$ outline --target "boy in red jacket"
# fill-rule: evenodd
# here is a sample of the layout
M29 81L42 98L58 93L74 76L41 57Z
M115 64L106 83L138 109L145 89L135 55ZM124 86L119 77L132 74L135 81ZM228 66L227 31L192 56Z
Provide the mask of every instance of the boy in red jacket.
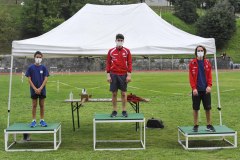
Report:
M200 109L200 105L201 101L202 101L206 115L207 123L206 130L208 131L215 132L215 128L212 126L211 121L211 93L212 81L211 64L206 58L206 48L202 46L197 46L195 50L195 54L196 58L189 62L189 79L192 90L192 105L193 109L194 125L193 130L194 132L198 132L198 126L199 128L198 121L198 110Z
M127 92L127 83L131 81L132 63L132 59L131 55L130 50L124 47L123 46L124 41L124 37L122 34L118 34L117 33L115 43L116 41L116 47L112 48L108 52L106 63L107 80L110 84L110 90L112 93L112 98L113 110L111 116L112 117L116 117L117 115L117 97L118 89L121 90L122 110L122 114L123 118L128 116L126 109L127 97L126 90Z

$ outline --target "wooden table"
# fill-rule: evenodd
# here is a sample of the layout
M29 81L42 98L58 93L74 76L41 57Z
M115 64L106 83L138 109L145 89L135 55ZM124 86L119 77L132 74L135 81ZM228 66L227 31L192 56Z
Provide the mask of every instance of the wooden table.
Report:
M84 98L80 99L71 99L73 100L67 99L63 101L71 104L72 119L73 127L74 132L75 130L75 126L74 115L74 111L78 112L77 113L77 118L78 128L80 128L80 115L79 111L80 107L83 107L84 103L89 102L112 102L112 99L110 98L91 98L85 99L87 98ZM140 102L149 102L149 99L143 99L145 100L141 100L137 102L128 101L132 107L135 111L137 113L141 112L140 111ZM139 123L136 123L136 131L139 127ZM121 102L121 99L117 99L118 102Z

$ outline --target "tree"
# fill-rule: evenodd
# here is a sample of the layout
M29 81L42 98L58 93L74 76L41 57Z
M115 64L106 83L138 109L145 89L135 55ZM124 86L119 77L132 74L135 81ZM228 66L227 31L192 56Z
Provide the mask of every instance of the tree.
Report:
M203 17L199 18L198 22L196 23L197 31L198 35L203 37L210 38L215 38L217 48L219 49L223 47L226 42L231 38L236 29L236 22L234 13L234 9L231 5L227 0L223 0L225 1L218 2L215 6L208 10L206 14Z
M23 38L26 38L38 36L44 33L56 26L63 22L65 20L72 16L71 12L70 14L70 9L71 1L61 0L50 0L52 1L46 0L25 0L25 5L23 6L22 19L22 28Z
M17 24L16 19L13 17L8 13L0 12L0 44L1 52L5 52L5 54L10 51L11 47L11 42L16 39L19 39L20 34L18 28L16 28Z
M123 4L128 4L137 3L141 2L141 3L145 1L146 0L104 0L104 4L110 5Z
M229 0L229 1L234 8L234 11L235 13L240 12L240 0Z
M219 0L204 0L203 3L203 8L208 9L212 8Z
M63 22L63 21L68 19L74 14L82 8L86 3L95 4L120 4L139 3L139 0L24 0L25 3L23 7L22 18L22 28L23 38L28 38L38 36L50 30Z
M197 15L196 8L197 10L195 3L189 0L185 1L180 0L176 1L175 8L175 15L187 23L191 23L189 24L196 22L198 18L198 13Z
M34 0L27 0L26 2L25 0L25 5L23 6L22 19L22 29L23 37L25 38L34 37L39 35L43 33L43 25L42 25L44 17L45 17L44 12L45 12L44 9L45 5L44 7L40 0L32 1Z
M64 22L64 19L62 18L58 18L48 17L44 19L43 24L43 32L47 32L52 29L56 27L60 24Z

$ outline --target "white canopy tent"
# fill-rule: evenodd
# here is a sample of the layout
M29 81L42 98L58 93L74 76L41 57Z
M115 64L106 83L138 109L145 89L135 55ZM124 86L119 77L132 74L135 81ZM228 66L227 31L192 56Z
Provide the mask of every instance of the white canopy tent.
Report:
M213 38L204 38L193 35L183 31L175 27L168 23L160 17L144 3L139 4L107 6L87 4L72 17L54 29L38 37L17 41L13 41L12 48L12 55L17 56L32 56L35 51L39 50L48 55L68 55L66 56L75 55L106 55L109 48L114 46L115 44L114 40L117 33L122 33L125 37L125 43L128 48L130 48L133 55L148 55L171 54L193 54L193 49L199 44L203 45L207 48L208 52L214 54L215 52L215 42Z
M44 53L45 56L49 57L53 56L57 57L66 56L77 56L81 55L92 56L100 56L107 55L108 49L115 46L115 37L117 33L122 33L125 37L125 41L124 45L131 50L132 55L141 55L146 56L155 55L178 54L192 54L197 45L201 45L205 46L209 54L214 54L217 83L218 101L218 105L220 109L220 97L219 92L216 59L216 54L215 40L212 38L204 38L187 33L171 25L160 17L144 3L138 3L140 4L122 5L113 5L111 6L87 4L72 17L57 27L46 33L40 36L28 39L17 41L13 41L12 46L12 50L11 67L13 67L13 56L22 56L33 57L33 54L38 50ZM9 91L8 112L8 127L9 125L11 95L12 77L12 69L11 69ZM221 115L220 111L220 124L222 124Z

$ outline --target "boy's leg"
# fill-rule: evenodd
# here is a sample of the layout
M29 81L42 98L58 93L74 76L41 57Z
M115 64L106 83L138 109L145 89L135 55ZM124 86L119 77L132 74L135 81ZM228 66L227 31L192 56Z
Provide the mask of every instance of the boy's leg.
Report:
M193 110L193 115L194 121L194 125L198 125L198 110Z
M210 93L206 94L206 92L203 96L203 104L205 111L206 115L207 125L211 125L212 121L211 123L211 94Z
M113 111L117 111L117 98L118 88L117 83L118 83L117 79L117 75L113 74L110 74L112 82L110 84L110 90L112 93L112 99Z
M126 111L127 95L126 92L121 91L121 95L122 105L122 111Z
M192 94L192 105L193 111L194 125L198 125L198 111L200 108L200 104L201 100L200 93L197 94L199 95L193 95L193 92Z
M126 75L122 75L118 76L118 87L121 91L121 95L122 107L122 114L124 117L128 117L126 110L127 96L127 92L126 94L127 88L127 84L126 80L127 74Z
M32 119L35 120L36 120L36 113L37 103L37 99L32 99Z
M208 126L210 124L211 125L212 124L211 119L211 110L205 110L207 122Z
M127 111L126 110L127 96L126 92L122 91L121 93L122 107L122 116L124 117L128 117Z
M117 115L117 91L113 91L112 94L112 100L113 110L110 116L112 117L116 117Z
M113 111L117 111L117 91L113 91L115 92L112 92L112 99Z
M30 125L30 127L36 127L36 114L37 102L37 98L32 98L32 119L33 119Z
M192 131L197 132L198 132L198 125L199 127L198 122L198 112L200 108L200 101L201 101L199 93L197 94L199 95L193 95L193 92L192 94L192 102L193 114L194 126L192 130Z
M207 124L206 129L208 131L215 132L215 128L212 126L211 115L211 95L210 93L206 94L206 92L203 97L203 103L206 115Z
M39 98L40 112L40 119L41 117L40 123L41 127L47 127L48 126L46 122L44 120L44 98Z
M40 118L43 119L44 119L44 98L39 98L40 114Z

